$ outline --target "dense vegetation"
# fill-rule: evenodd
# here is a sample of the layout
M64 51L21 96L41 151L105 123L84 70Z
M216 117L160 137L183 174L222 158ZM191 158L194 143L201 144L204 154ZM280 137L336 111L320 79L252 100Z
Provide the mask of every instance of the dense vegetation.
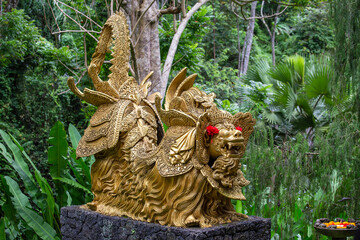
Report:
M218 106L232 113L250 111L258 121L242 164L245 175L252 183L244 189L247 202L234 201L237 210L248 214L272 218L272 239L319 239L312 226L315 219L322 217L360 218L360 147L360 0L333 1L304 1L306 6L290 7L276 18L255 19L249 66L246 74L240 74L241 55L249 25L237 6L229 2L213 1L200 8L191 19L182 35L174 60L171 76L187 65L190 72L198 73L197 86L207 92L216 92ZM62 206L85 203L91 199L89 170L94 158L76 159L74 152L82 132L95 108L80 101L67 90L66 81L69 76L75 76L80 80L78 86L92 88L86 70L97 42L89 34L74 32L79 27L64 14L70 15L86 27L91 28L94 37L98 37L99 27L67 6L59 10L58 1L50 2L35 0L21 2L10 11L2 10L0 17L0 131L1 138L0 149L0 239L60 239L59 212ZM89 16L100 26L105 22L109 13L106 2L95 0L85 4L81 1L63 1L72 7ZM163 15L159 21L159 32L162 64L164 62L176 28L172 15ZM263 6L259 1L256 7L256 14L272 15L277 9L277 5L266 2ZM109 71L105 68L100 74L104 80ZM245 9L245 14L250 15L250 6ZM60 29L73 30L61 32ZM272 35L275 40L272 47Z

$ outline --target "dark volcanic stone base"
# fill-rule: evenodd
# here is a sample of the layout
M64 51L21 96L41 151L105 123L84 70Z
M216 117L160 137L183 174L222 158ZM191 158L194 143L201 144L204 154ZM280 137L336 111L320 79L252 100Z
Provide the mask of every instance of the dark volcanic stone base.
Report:
M93 211L83 209L78 206L70 206L61 209L61 231L63 240L74 239L90 239L101 240L105 239L112 240L140 240L144 239L148 240L152 239L157 240L176 240L205 239L220 240L224 239L229 240L255 240L270 239L270 234L271 223L270 219L266 219L258 217L251 216L248 220L230 223L209 228L184 228L163 226L159 224L149 223L138 221L123 217L115 217L103 215Z

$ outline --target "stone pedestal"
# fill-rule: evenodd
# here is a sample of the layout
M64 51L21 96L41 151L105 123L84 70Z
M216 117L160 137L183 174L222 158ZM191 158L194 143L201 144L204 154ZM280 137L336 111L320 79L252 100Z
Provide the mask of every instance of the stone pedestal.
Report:
M205 239L220 240L224 239L229 240L259 240L271 238L271 220L258 217L250 216L248 220L230 223L209 228L184 228L163 226L158 224L142 222L123 217L116 217L106 216L93 211L83 209L78 206L70 206L61 209L61 230L63 240L78 239L90 239L101 240L105 239L112 240L141 240L143 239L148 240L152 239L157 240L185 240L196 239L200 240Z

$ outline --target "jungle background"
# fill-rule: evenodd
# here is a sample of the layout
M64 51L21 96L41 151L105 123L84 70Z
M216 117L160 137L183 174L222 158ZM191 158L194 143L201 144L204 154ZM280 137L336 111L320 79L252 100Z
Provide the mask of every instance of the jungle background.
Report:
M164 92L168 80L184 67L188 67L188 73L199 73L195 85L206 92L216 92L218 107L233 113L250 111L258 122L249 141L246 154L242 161L243 172L251 184L243 189L247 202L233 201L237 211L272 219L272 239L326 239L316 233L312 224L320 217L336 217L360 219L360 29L360 0L298 1L230 1L214 0L165 1L31 0L2 0L0 12L0 152L0 239L60 239L59 212L62 206L84 203L91 200L90 169L93 158L76 158L74 150L96 107L81 101L69 91L66 82L68 77L73 76L80 88L94 88L86 71L96 46L96 40L106 19L118 9L125 8L131 26L141 28L132 36L135 52L130 73L140 79L144 70L155 69L157 91ZM144 45L156 42L159 48L143 54ZM109 72L106 61L100 76L104 81ZM156 19L147 19L146 14L155 12ZM140 68L134 69L137 58ZM180 35L179 42L173 41ZM142 58L150 59L147 64Z

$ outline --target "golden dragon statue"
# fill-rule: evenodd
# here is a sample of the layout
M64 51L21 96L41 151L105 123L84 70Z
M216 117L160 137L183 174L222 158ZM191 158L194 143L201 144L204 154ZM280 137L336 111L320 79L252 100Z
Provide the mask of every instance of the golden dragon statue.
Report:
M127 216L137 220L182 227L191 226L207 227L248 218L247 216L236 212L230 199L246 200L241 188L249 184L240 169L240 159L244 153L248 139L253 130L255 122L250 113L238 113L234 115L218 109L214 102L215 94L207 94L192 86L197 74L186 76L186 68L179 72L168 88L165 100L165 108L162 108L159 94L148 95L150 73L140 84L132 77L128 75L129 67L130 47L129 32L125 16L121 11L107 19L103 28L89 68L88 73L94 84L95 90L85 88L82 93L75 85L73 77L68 79L69 88L81 99L98 107L77 147L77 157L84 157L94 155L96 160L91 168L93 201L87 204L89 209L108 215ZM109 81L102 81L98 76L106 54L109 50L112 56ZM169 128L164 132L163 122Z

